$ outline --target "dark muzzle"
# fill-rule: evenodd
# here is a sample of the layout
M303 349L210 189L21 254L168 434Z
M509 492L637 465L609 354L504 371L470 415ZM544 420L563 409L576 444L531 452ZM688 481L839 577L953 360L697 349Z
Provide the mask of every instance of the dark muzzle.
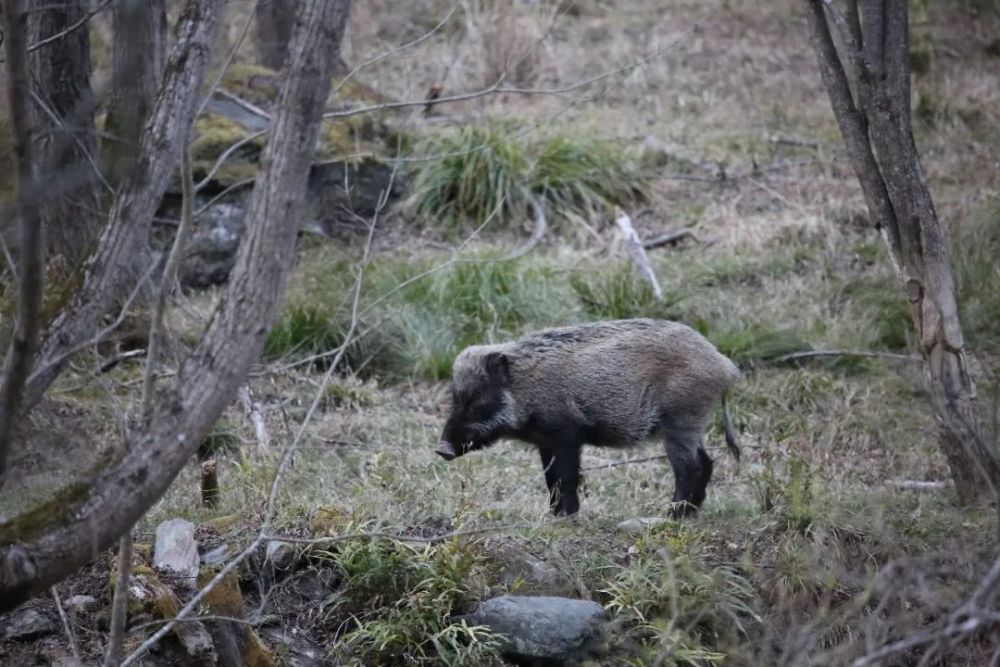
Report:
M453 444L447 441L441 441L435 452L443 458L448 461L455 459L459 454L459 453Z

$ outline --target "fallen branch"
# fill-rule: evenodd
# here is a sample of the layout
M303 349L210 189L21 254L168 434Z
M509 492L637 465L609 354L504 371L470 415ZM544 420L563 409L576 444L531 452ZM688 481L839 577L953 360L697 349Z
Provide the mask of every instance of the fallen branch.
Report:
M936 490L949 488L951 485L951 481L934 481L912 480L887 480L885 484L896 488L920 490Z
M792 353L778 357L773 360L774 363L781 363L803 359L816 358L843 357L874 358L882 358L905 361L916 362L922 362L921 356L914 354L907 354L886 352L868 351L833 350L811 350Z
M692 229L683 229L665 233L643 242L643 248L647 250L656 248L675 243L684 238L690 237L697 241L703 241Z
M619 209L616 216L616 223L620 229L628 252L633 262L641 274L651 285L655 299L660 302L663 296L661 287L645 252L643 244L632 224L631 218Z
M147 353L145 349L134 349L119 354L101 363L97 372L99 374L107 373L123 361L134 358L143 356Z
M270 450L270 437L266 423L256 403L253 398L248 386L244 385L238 392L238 397L243 410L253 426L258 446L258 453L265 454Z

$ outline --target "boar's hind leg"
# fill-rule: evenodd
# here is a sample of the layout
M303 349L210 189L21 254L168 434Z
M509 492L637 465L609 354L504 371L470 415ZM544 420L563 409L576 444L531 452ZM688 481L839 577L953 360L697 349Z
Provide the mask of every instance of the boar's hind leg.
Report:
M579 509L578 488L580 476L579 469L581 445L574 443L555 447L540 449L541 460L550 497L550 507L555 515L570 515L576 513Z
M672 513L676 516L684 516L693 515L702 504L706 495L706 489L713 470L713 462L701 444L702 434L700 429L669 429L666 435L666 452L675 476L675 490L672 500L676 503L684 503L675 507Z

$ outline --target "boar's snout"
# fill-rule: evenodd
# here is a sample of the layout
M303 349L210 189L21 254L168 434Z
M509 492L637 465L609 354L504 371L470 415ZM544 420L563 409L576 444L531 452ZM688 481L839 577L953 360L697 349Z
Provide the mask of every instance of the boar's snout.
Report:
M459 454L454 445L447 441L441 441L435 451L439 455L447 461L450 461L456 458Z

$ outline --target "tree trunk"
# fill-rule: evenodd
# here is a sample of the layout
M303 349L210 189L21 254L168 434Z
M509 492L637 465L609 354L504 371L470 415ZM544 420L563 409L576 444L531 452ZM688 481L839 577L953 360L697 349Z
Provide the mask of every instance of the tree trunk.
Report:
M6 479L8 454L13 439L14 429L24 396L26 378L32 367L38 345L43 285L41 223L36 192L38 188L29 99L30 84L26 47L27 17L22 0L4 0L1 6L6 66L8 75L7 88L16 171L16 198L15 207L20 229L18 266L17 315L12 340L6 352L0 382L0 487Z
M1000 458L979 414L974 386L968 371L963 336L959 319L946 233L937 216L911 129L907 0L864 0L859 12L857 0L848 0L845 13L835 5L825 10L823 0L806 0L820 69L851 162L859 180L871 215L884 237L895 270L908 298L926 371L931 402L941 431L940 446L950 465L960 503L996 497L1000 482ZM829 28L828 11L845 44L851 80L838 53Z
M39 163L47 174L45 198L40 208L49 265L55 260L59 273L66 274L83 262L99 232L101 216L99 200L93 186L97 179L96 145L94 126L94 102L90 84L90 35L86 23L69 30L85 17L89 6L85 0L69 0L55 5L47 0L31 0L28 29L30 48L29 67L34 80L32 114Z
M290 38L294 26L297 0L270 0L257 3L255 11L256 31L256 43L260 65L276 70L282 67L287 56ZM340 44L337 44L333 74L346 73L346 66L340 56ZM345 7L339 20L345 24L338 28L343 31L350 12L350 1L344 2L338 0L338 4L343 4Z
M99 238L96 250L87 262L83 285L53 323L42 345L36 369L28 380L24 409L30 409L59 374L77 349L98 331L102 319L116 301L125 297L130 288L135 289L137 277L145 272L150 254L148 243L152 219L178 163L181 146L187 141L201 94L201 88L215 42L215 38L225 0L187 0L180 16L177 39L164 73L162 89L144 125L134 162L123 178L110 212L108 223Z
M112 58L112 94L105 128L114 138L109 155L114 183L120 182L129 169L138 149L143 124L151 111L163 80L166 56L167 25L165 0L116 0L112 12L113 49Z
M277 314L294 255L299 206L303 198L312 150L315 146L349 0L303 0L290 49L289 63L282 76L270 136L261 159L261 168L247 212L247 237L242 241L225 298L221 301L202 340L182 366L173 386L156 397L154 414L130 440L124 458L98 473L93 483L66 490L54 506L43 507L0 526L0 611L7 610L83 565L109 546L161 497L233 397L261 350L269 327ZM212 4L217 16L218 3L190 0L203 7Z

